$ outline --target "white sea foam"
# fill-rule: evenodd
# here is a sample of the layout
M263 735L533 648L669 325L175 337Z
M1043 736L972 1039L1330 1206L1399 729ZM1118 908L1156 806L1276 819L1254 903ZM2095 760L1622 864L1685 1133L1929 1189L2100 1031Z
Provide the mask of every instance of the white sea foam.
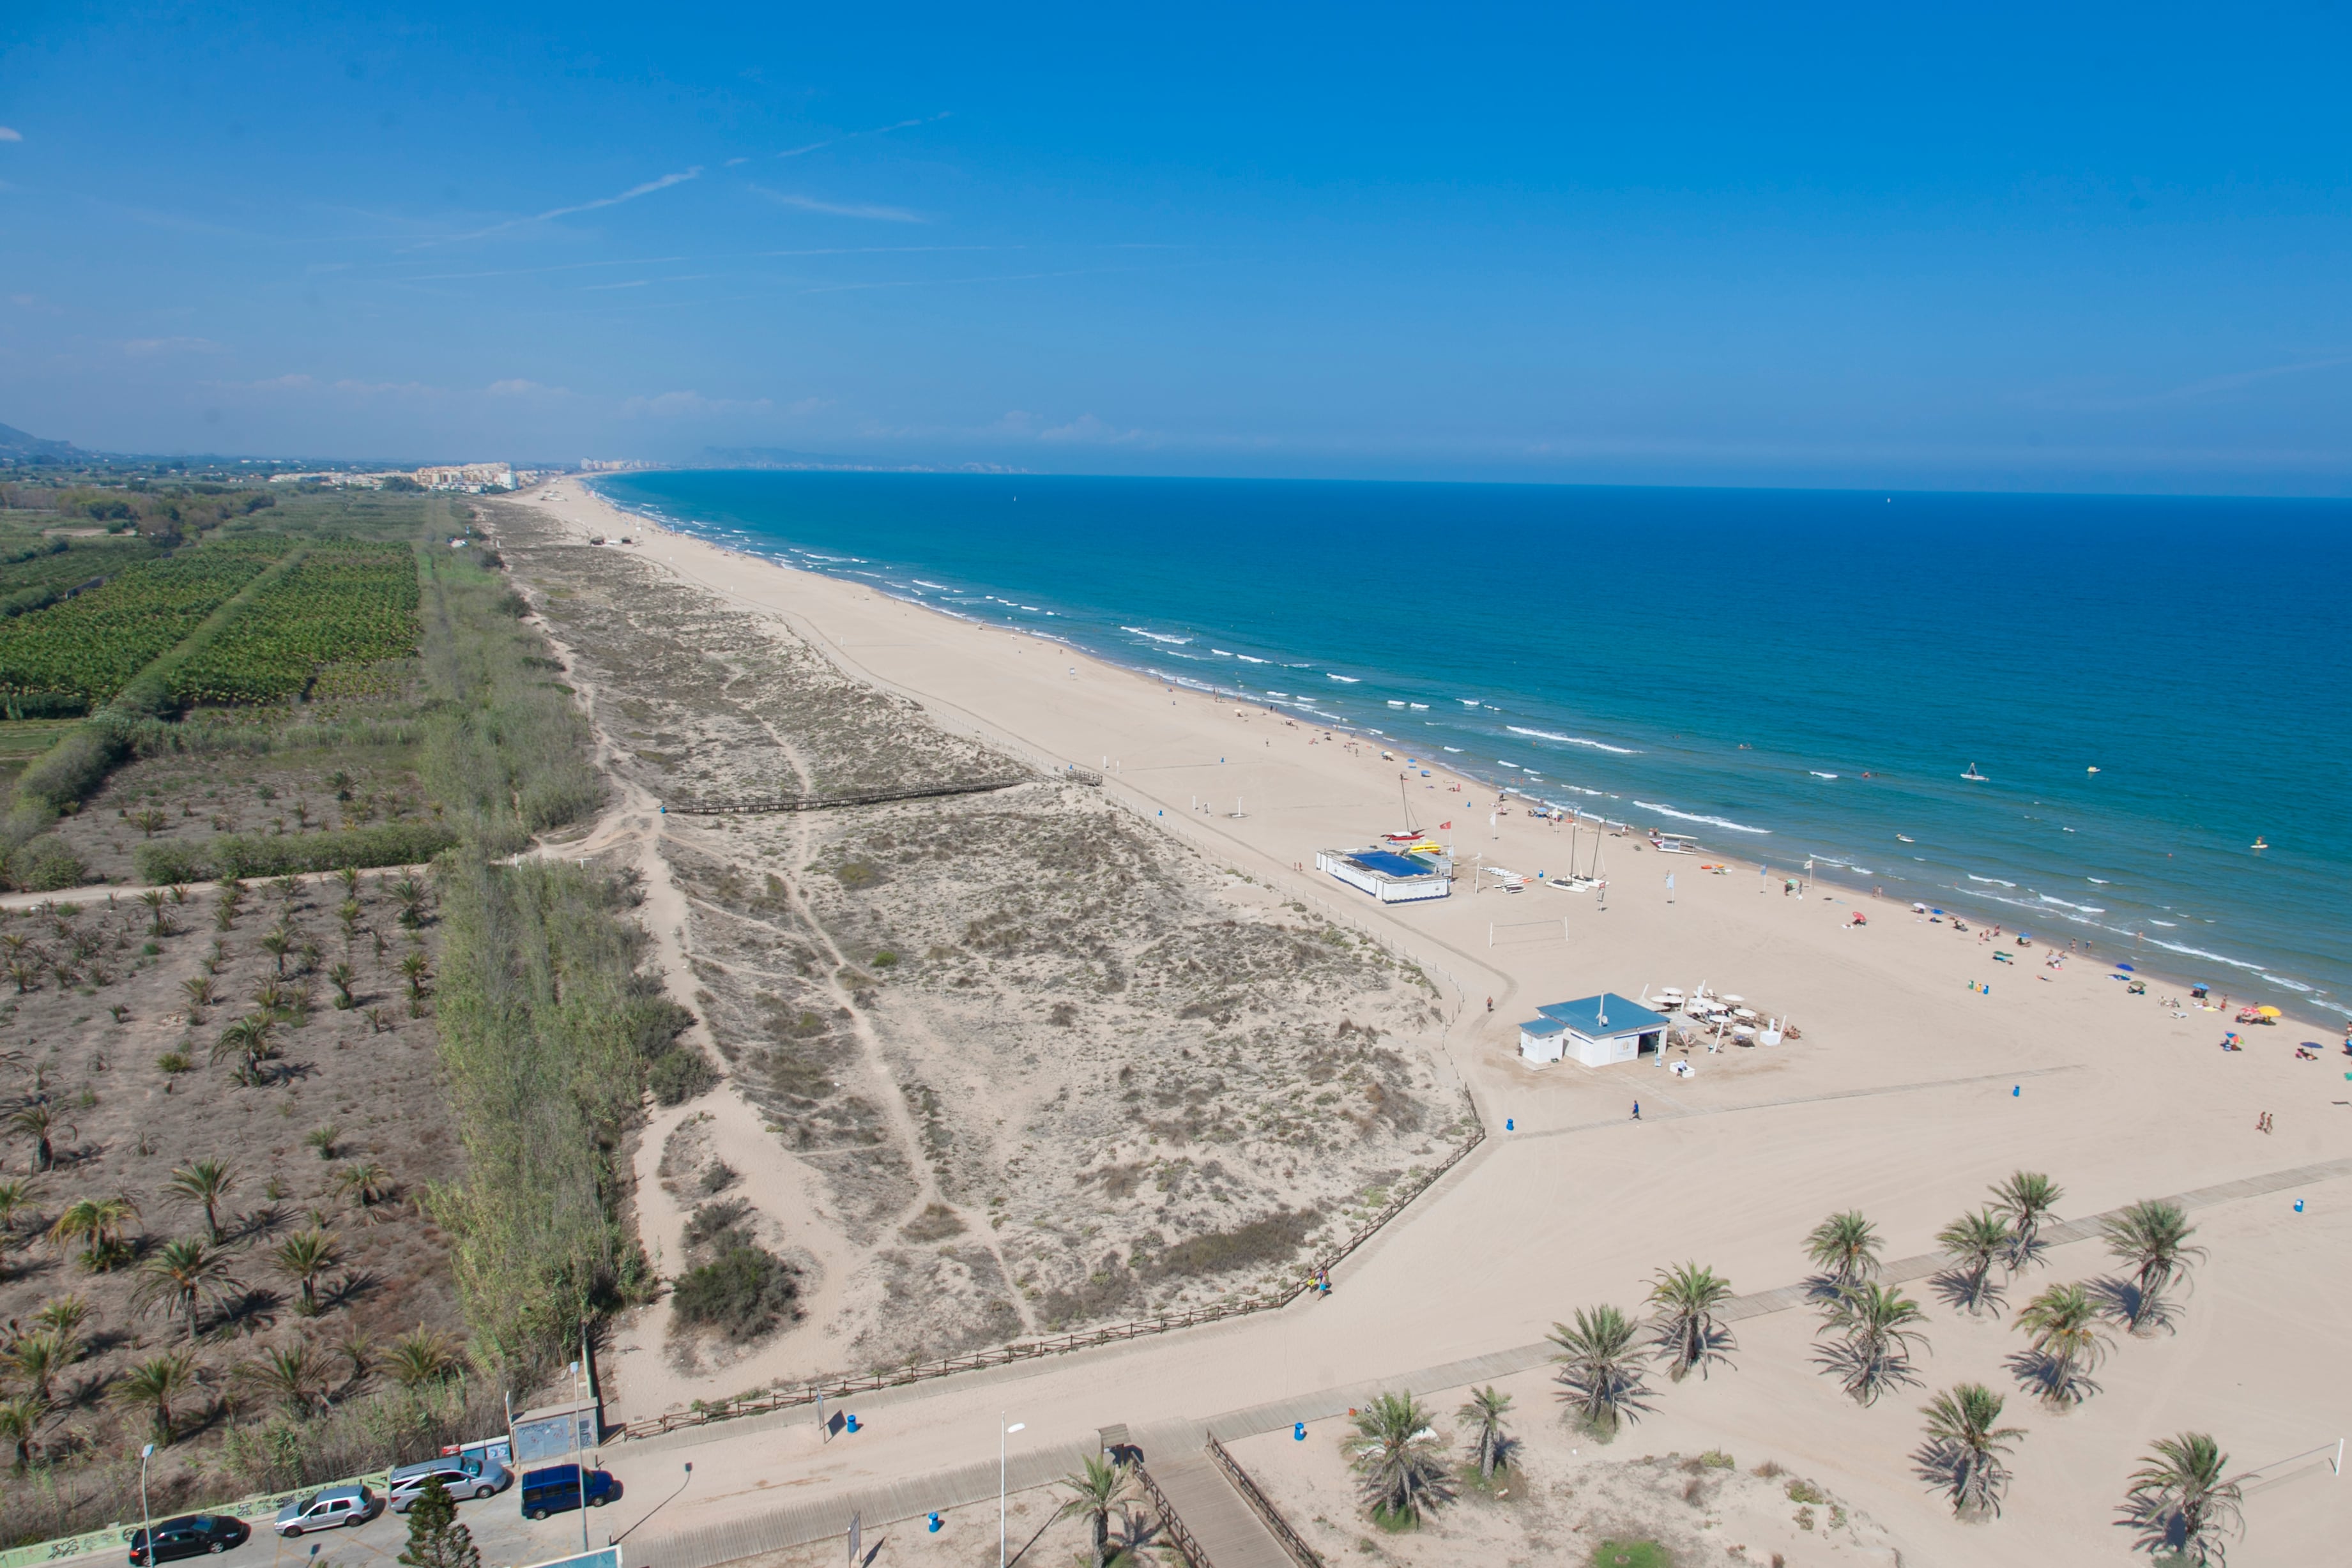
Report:
M1457 753L1462 752L1464 748L1450 746L1446 746L1442 748L1447 752Z
M1286 692L1279 692L1268 691L1265 695L1271 697L1286 699L1292 695Z
M2112 885L2112 880L2095 877L2086 877L2087 882L2100 885Z
M1633 805L1668 818L1720 827L1731 831L1759 835L1769 835L1771 830L1743 824L1720 817L1689 813L1664 805L1635 800Z
M1479 700L1473 698L1456 698L1457 702L1467 707L1475 708L1480 706Z
M1234 655L1244 663L1256 664L1265 664L1270 661L1244 654Z
M1974 873L1965 873L1969 881L1989 885L1995 885L2010 888L2018 886L2015 883L2000 879L1979 876Z
M1497 765L1505 768L1517 769L1518 765L1499 759L1496 759Z
M2105 913L2105 908L2079 904L2045 894L2036 894L2042 903L2076 911L2084 915L2094 915Z
M1194 639L1191 637L1152 632L1139 627L1122 625L1121 630L1166 644L1182 645L1192 643Z
M1426 711L1430 705L1423 703L1411 703L1407 706L1413 710Z
M940 584L924 580L910 580L919 586L942 591L950 591L948 585Z
M1210 651L1213 654L1224 657L1234 657L1235 655L1229 651L1211 647Z
M1403 701L1395 699L1389 699L1385 705L1389 707L1398 709L1405 708L1406 705Z
M1818 770L1810 770L1814 777L1825 779L1835 779L1840 776L1834 772L1825 772Z
M2169 921L2155 920L2150 920L2146 924L2167 928L2177 928L2178 923Z
M1514 726L1506 726L1509 732L1533 737L1587 747L1618 755L1639 755L1637 750L1587 738Z
M1347 676L1327 672L1327 678L1345 684L1360 684L1360 678Z

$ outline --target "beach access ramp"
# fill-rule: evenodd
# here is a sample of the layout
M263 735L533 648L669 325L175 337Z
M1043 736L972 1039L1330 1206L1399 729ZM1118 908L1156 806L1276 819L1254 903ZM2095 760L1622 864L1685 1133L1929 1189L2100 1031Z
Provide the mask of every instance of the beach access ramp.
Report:
M1204 1448L1178 1448L1135 1466L1138 1479L1160 1517L1170 1542L1194 1568L1323 1568L1323 1560L1297 1535L1251 1479L1211 1436Z

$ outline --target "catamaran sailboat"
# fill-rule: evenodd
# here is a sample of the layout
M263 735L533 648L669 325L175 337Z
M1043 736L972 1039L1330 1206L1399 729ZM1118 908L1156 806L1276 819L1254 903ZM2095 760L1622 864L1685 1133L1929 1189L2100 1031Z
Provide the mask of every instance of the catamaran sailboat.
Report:
M1971 761L1967 771L1959 776L1963 780L1978 782L1989 781L1989 777L1978 770L1975 764Z

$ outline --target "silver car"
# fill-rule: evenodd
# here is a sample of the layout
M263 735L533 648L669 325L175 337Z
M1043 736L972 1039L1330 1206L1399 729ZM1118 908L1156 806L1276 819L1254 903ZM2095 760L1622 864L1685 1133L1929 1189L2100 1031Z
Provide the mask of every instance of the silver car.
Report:
M427 1480L437 1475L452 1500L482 1499L495 1495L511 1483L512 1472L499 1460L467 1453L423 1461L394 1469L390 1475L387 1501L394 1511L405 1514L420 1496Z
M288 1503L277 1515L274 1528L283 1538L295 1538L310 1531L363 1524L382 1511L383 1501L364 1484L330 1487L307 1499Z

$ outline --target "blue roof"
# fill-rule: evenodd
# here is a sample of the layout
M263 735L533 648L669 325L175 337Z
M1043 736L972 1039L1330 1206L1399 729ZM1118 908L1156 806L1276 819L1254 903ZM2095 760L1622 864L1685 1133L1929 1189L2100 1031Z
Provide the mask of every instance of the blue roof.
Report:
M1662 1030L1670 1022L1665 1016L1613 992L1539 1008L1538 1013L1589 1039Z
M1563 1032L1568 1026L1554 1019L1540 1018L1521 1024L1519 1028L1523 1033L1539 1036L1545 1036Z
M1350 852L1345 858L1354 864L1366 870L1397 878L1413 878L1432 874L1436 869L1433 863L1427 861L1375 849Z

